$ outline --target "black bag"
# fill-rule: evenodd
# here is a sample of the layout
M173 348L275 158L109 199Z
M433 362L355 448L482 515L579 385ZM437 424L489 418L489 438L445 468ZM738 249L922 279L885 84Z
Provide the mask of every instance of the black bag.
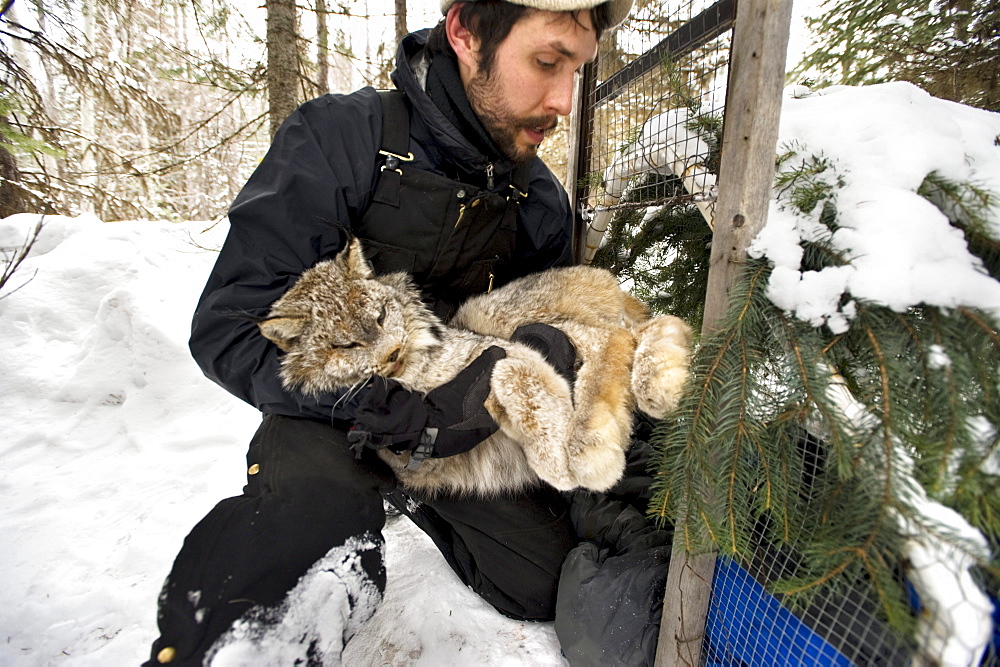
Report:
M571 514L574 526L583 542L569 553L562 567L558 591L555 630L565 656L572 666L652 665L655 657L672 541L672 532L658 529L645 519L644 513L651 479L646 471L653 450L645 441L635 440L629 452L625 477L616 487L604 494L576 491L571 494Z

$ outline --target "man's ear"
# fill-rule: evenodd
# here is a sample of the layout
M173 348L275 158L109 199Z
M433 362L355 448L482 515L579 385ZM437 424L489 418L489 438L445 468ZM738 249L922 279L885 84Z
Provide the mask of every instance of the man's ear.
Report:
M466 3L458 2L450 7L445 19L445 27L448 40L457 57L463 82L467 82L467 76L470 76L478 71L479 53L480 40L462 25L459 17L460 9Z
M257 323L263 336L273 342L283 351L288 351L291 343L304 331L307 320L305 316L280 316L266 319Z

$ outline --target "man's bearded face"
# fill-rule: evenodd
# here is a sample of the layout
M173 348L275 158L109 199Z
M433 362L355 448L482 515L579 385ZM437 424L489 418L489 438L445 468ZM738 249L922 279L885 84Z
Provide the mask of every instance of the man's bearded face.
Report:
M507 157L516 162L524 162L534 157L540 144L556 125L559 117L571 113L576 72L595 57L597 49L596 35L588 12L583 11L573 14L529 10L515 23L507 37L497 46L490 63L478 64L470 73L466 82L467 97L483 125Z
M546 115L518 117L504 95L503 87L497 77L492 77L480 71L470 81L466 91L470 102L481 122L505 156L517 163L528 161L536 155L538 147L546 135L557 126L558 119L557 115Z

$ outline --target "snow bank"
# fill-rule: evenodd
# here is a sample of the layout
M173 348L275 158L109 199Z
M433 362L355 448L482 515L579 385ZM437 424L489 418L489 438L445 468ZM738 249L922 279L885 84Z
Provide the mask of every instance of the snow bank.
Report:
M217 243L223 230L203 231L209 224L101 223L98 219L49 217L34 250L11 281L0 302L0 335L6 346L0 361L0 401L3 423L0 527L8 542L0 558L5 577L0 608L0 625L8 640L0 645L0 664L50 664L68 659L105 664L135 664L144 654L155 633L155 598L186 531L220 498L238 493L243 483L242 456L259 416L205 379L186 353L189 317L213 258L190 242ZM20 214L0 221L0 247L20 245L39 217Z

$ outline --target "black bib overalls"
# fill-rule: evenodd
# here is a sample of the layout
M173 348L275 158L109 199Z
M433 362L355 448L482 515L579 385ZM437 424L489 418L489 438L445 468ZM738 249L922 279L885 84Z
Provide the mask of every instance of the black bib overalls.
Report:
M363 240L367 256L377 274L401 271L411 274L423 293L425 300L439 316L446 320L463 300L473 295L484 293L509 281L512 276L510 262L516 246L519 201L527 196L528 164L519 165L511 174L509 184L497 191L483 189L410 166L408 107L403 94L398 91L381 91L383 107L383 139L380 154L384 159L375 192L362 220L353 226L352 231Z

